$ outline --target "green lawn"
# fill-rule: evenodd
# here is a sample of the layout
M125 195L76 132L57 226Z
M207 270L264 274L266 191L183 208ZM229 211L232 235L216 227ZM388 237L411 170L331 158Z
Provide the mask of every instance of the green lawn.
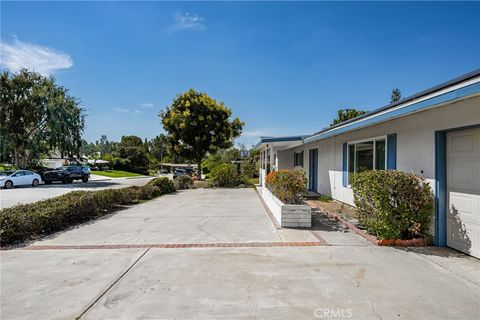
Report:
M0 171L12 170L16 170L16 168L14 167L2 165L0 165Z
M91 171L91 174L99 175L107 177L115 178L132 177L142 176L141 174L118 170L106 170L102 171Z

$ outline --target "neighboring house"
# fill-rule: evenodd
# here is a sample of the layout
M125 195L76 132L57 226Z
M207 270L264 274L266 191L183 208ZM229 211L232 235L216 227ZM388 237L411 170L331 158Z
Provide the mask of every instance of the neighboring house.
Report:
M54 169L61 167L67 164L68 163L68 159L58 157L56 158L51 157L53 158L47 158L42 160L41 163L44 167Z
M261 150L260 182L264 184L265 176L269 170L276 170L298 168L305 170L309 181L309 189L353 206L353 195L350 186L351 173L369 169L387 169L411 172L423 177L429 182L435 194L435 212L433 232L436 246L449 246L480 258L480 69L419 93L334 126L328 128L306 137L302 136L275 138L262 138L255 148Z

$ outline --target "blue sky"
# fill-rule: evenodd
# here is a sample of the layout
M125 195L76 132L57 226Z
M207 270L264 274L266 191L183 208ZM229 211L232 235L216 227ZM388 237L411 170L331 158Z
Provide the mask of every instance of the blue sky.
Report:
M369 110L388 104L392 88L397 87L406 96L480 67L480 3L414 2L220 2L215 3L187 2L170 3L160 2L1 2L1 38L2 68L16 69L24 65L44 73L54 73L59 83L69 88L72 94L79 98L88 115L85 138L94 142L102 133L115 140L128 133L151 138L163 131L157 115L176 95L190 88L203 91L232 108L234 114L247 123L239 142L255 143L260 135L286 135L312 133L330 124L338 109L349 107Z

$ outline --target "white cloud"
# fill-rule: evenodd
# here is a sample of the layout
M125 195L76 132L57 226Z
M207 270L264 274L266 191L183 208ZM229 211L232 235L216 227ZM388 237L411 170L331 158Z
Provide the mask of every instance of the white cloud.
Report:
M0 42L0 60L1 65L14 72L24 68L38 72L44 75L48 75L58 70L71 68L73 66L73 62L70 56L65 53L48 47L20 41L21 40L16 39L11 43Z
M146 103L142 103L141 106L145 108L153 108L154 106L154 104L145 102Z
M178 31L185 30L204 31L207 29L204 23L205 19L202 17L194 13L193 14L187 13L183 14L178 12L174 16L174 24L167 28L167 32L172 33Z
M129 109L123 108L113 108L114 111L124 113L129 113L130 111Z
M125 108L123 108L116 107L112 109L115 111L121 113L129 113L131 112L135 114L141 114L144 112L140 110L135 109L137 110L130 111L132 110Z

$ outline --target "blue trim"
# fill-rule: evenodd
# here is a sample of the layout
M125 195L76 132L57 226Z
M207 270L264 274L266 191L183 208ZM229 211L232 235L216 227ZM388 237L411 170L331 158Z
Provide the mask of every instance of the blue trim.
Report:
M446 246L447 242L446 240L447 232L446 228L447 204L447 200L446 196L447 192L446 187L447 182L446 175L446 131L437 131L435 134L435 245L441 247Z
M466 130L476 128L480 128L480 124L461 127L451 128L435 132L435 227L435 245L441 247L447 245L447 214L448 210L447 205L447 157L446 153L447 145L447 133L462 130Z
M349 144L345 143L343 145L343 156L342 175L342 183L344 187L347 187L348 185L347 163L348 149L348 145Z
M266 143L282 142L286 142L303 141L306 137L307 139L308 135L305 135L301 136L297 136L277 137L261 137L259 142L253 147L253 149L257 149L261 144Z
M312 191L316 192L317 190L318 184L317 179L318 181L318 148L314 148L316 149L310 149L309 152L309 190Z
M372 115L372 117L367 119L361 118L357 120L364 120L362 121L354 121L342 127L330 128L304 139L304 143L308 143L324 139L351 131L356 129L386 121L436 106L451 101L475 94L480 93L480 83L476 83L433 97L429 99L408 105L404 107L381 114L376 115Z
M391 134L387 136L387 169L390 170L396 170L396 155L397 151L396 134Z

